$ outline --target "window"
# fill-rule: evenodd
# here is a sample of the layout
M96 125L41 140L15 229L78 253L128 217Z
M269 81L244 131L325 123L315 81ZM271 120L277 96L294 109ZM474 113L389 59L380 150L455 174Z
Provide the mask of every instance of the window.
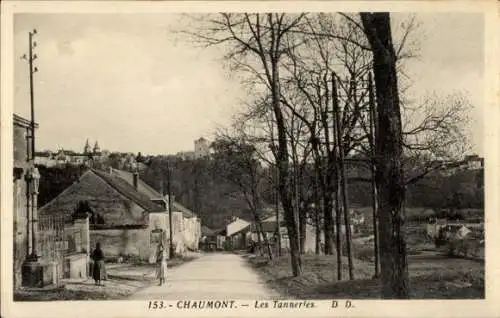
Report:
M163 230L161 229L156 229L152 231L151 230L151 235L150 240L151 244L158 244L162 242L163 234Z

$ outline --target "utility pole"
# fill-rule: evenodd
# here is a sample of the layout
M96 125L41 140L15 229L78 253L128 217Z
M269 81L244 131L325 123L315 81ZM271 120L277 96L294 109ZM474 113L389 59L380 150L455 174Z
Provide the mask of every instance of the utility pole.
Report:
M33 79L34 73L38 71L38 68L33 66L33 60L37 59L37 55L33 53L33 48L36 47L36 42L33 41L33 36L38 33L35 28L32 32L29 32L29 55L28 59L29 67L30 94L31 118L31 158L34 162L35 156L35 124L34 101L34 88ZM26 58L25 54L22 58Z
M30 110L31 114L30 133L28 137L31 141L28 145L28 155L27 160L29 163L29 167L25 174L26 183L27 205L27 239L28 243L26 259L23 265L22 273L23 285L28 286L35 286L39 284L41 279L41 268L38 262L37 247L37 199L40 175L35 165L35 130L36 128L34 106L34 82L33 84L34 73L38 71L33 62L37 59L37 55L33 53L36 43L33 39L37 32L35 28L29 34L29 49L28 56L25 54L20 58L28 61L29 67Z
M35 128L34 96L34 73L38 72L38 68L32 63L37 59L37 55L33 53L33 51L37 44L33 39L37 32L34 28L33 31L29 32L29 51L27 57L25 53L21 58L28 61L29 67L29 78L30 100L31 123L30 142L30 156L27 160L31 161L34 168L35 154ZM28 210L28 222L31 221L31 254L30 256L33 261L37 261L38 257L36 251L36 231L35 231L37 219L36 214L36 193L38 189L32 184L28 183L28 187L33 187L32 191L33 200L31 206L31 214Z
M173 259L175 251L174 252L173 241L173 232L172 221L172 217L173 211L172 213L171 184L171 177L170 166L167 159L166 164L167 162L167 182L168 202L169 224L169 238L170 236L169 245L169 259Z

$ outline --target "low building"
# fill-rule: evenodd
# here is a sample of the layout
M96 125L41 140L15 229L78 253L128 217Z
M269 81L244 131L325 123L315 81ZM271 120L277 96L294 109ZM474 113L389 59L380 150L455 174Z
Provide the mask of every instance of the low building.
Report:
M275 244L276 239L277 235L276 236L277 225L276 216L270 216L262 220L262 231L266 234L267 238L271 243ZM316 245L316 229L311 225L306 223L306 238L304 246L305 252L314 252ZM282 249L290 249L290 244L288 234L288 230L287 230L283 215L280 215L280 229L281 245L280 245ZM248 237L251 241L256 242L258 241L258 232L257 227L255 223L253 223L251 229L251 233ZM320 233L320 239L323 240L323 230Z
M222 233L226 238L225 242L226 244L226 248L232 250L240 250L245 249L249 246L248 235L251 231L251 225L252 223L241 218L236 217L229 223L228 223Z
M219 229L211 229L206 226L202 226L201 230L202 236L200 240L200 248L206 251L224 250L225 236L221 234L225 231L225 228Z
M186 250L190 250L194 251L198 249L198 245L201 237L201 219L193 212L175 200L175 196L172 196L172 219L174 238L177 242L178 253L182 253ZM168 195L164 195L160 193L138 177L136 181L137 184L134 183L134 173L116 169L110 169L111 174L118 176L130 184L130 185L137 186L137 190L142 194L146 196L152 201L166 207L168 210Z
M72 215L80 202L87 202L90 210L90 247L93 248L97 242L100 242L107 256L121 256L126 255L136 257L143 260L152 260L156 252L156 246L161 239L165 242L169 239L168 222L168 213L165 207L152 201L134 187L122 179L106 172L94 169L90 169L82 175L78 181L66 189L51 201L39 209L40 216L59 216L68 221L72 219Z

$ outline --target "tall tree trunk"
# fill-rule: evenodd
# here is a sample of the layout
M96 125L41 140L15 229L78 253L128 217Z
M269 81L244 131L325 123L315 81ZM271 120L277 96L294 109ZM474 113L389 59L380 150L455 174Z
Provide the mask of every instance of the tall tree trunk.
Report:
M302 265L300 252L298 232L296 216L294 214L294 208L292 204L292 197L290 194L289 164L288 157L288 149L285 123L280 105L279 78L277 60L271 58L272 80L271 84L272 100L272 105L277 127L278 139L277 163L279 171L279 183L278 187L284 212L284 217L290 243L290 251L292 272L295 277L302 275Z
M320 202L318 193L319 189L318 185L319 179L319 172L316 168L313 186L314 185L313 193L314 203L314 211L313 209L315 224L315 254L319 255L320 253L321 255L321 236L320 211Z
M268 239L266 234L263 230L262 222L259 216L257 214L255 217L256 224L258 228L258 232L259 250L261 246L262 247L260 236L262 236L262 240L264 241L264 245L266 249L267 254L269 259L272 260L273 258L271 247Z
M337 126L337 121L335 120L335 116L333 116L333 135L334 145L331 153L329 158L332 163L334 167L334 177L335 185L334 189L335 203L335 210L336 240L337 262L337 278L339 281L342 280L342 256L341 225L341 210L340 201L341 195L340 191L341 187L340 178L340 165L338 159L338 148L336 144L338 143L337 138L338 131Z
M333 237L335 232L334 229L333 208L332 195L335 188L333 184L334 180L335 168L335 162L331 159L331 153L325 161L325 171L323 172L324 176L323 175L324 184L322 193L323 197L324 230L325 240L325 255L333 255Z
M315 220L315 253L316 255L320 255L321 253L321 236L320 219L318 211L316 205L315 208L314 214Z
M333 204L331 196L327 191L323 195L323 203L324 225L325 247L325 255L333 255L333 246L334 222L332 213L333 209Z
M275 196L275 209L276 209L275 213L276 221L276 244L277 254L279 258L282 254L281 247L281 223L279 207L279 192L277 187L275 187L276 191ZM276 176L275 185L279 180L279 171L280 170L276 169Z
M335 194L335 209L336 231L336 241L337 263L337 278L339 281L342 280L342 252L341 229L341 224L340 191L340 181L336 173L335 179L336 183Z
M378 198L376 180L375 181L376 175L375 148L376 133L375 129L376 117L376 110L374 92L371 73L369 73L369 87L369 112L370 142L371 158L370 162L371 172L372 203L372 218L374 238L374 254L375 270L374 277L378 278L380 274L379 240L378 219Z
M354 280L353 267L353 263L351 245L351 232L350 223L349 208L345 167L344 163L345 157L342 131L341 128L340 115L335 77L332 73L332 99L334 115L337 143L339 170L338 172L341 185L341 191L343 206L342 208L344 216L344 224L345 228L346 242L348 261L349 279Z
M306 229L307 223L307 210L303 207L299 213L299 222L300 242L300 251L303 255L305 252L306 243L307 235Z
M261 225L257 218L255 214L254 215L254 220L257 227L257 238L258 254L261 255L262 255L260 248L261 245L262 247L262 242L263 234Z
M293 188L294 190L293 195L294 211L294 215L297 225L296 224L297 234L297 238L298 242L297 243L299 247L299 253L302 254L302 248L301 225L301 212L299 199L300 199L299 193L298 174L298 169L297 165L296 160L294 160L293 165ZM296 158L295 155L294 158Z
M318 139L314 130L311 133L311 143L314 159L314 168L313 191L314 212L315 230L316 235L315 240L315 254L321 254L321 219L320 214L322 210L321 201L321 197L325 190L323 179L321 177L322 173L321 169L321 165ZM330 234L330 246L333 251L333 241L332 236ZM333 227L333 219L331 222L331 227Z
M405 236L405 229L403 204L405 196L405 191L402 167L402 128L398 89L396 66L396 55L393 46L389 13L361 13L362 23L373 53L373 63L377 100L377 121L376 160L376 178L378 194L379 214L382 297L404 299L409 298L409 283Z

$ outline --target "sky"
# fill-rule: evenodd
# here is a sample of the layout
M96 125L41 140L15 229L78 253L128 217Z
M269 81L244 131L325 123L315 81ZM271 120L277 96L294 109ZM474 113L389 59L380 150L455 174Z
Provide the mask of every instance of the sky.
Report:
M28 51L28 31L37 28L36 66L39 70L34 80L36 119L40 126L37 132L37 148L56 150L61 148L81 151L87 138L92 144L97 140L102 149L148 154L169 154L194 149L194 140L203 136L208 139L216 128L229 124L232 116L245 98L243 86L224 68L220 50L198 48L185 41L181 41L170 30L182 28L185 22L180 15L164 14L16 14L14 21L14 44L15 56L21 56ZM409 91L411 98L419 99L429 93L444 95L459 91L467 94L474 107L471 111L471 137L474 151L482 156L484 64L484 33L482 16L478 14L460 13L437 13L433 14L417 14L419 47L419 58L406 61L405 65L413 83ZM29 74L26 60L15 59L15 81L14 112L29 119Z

